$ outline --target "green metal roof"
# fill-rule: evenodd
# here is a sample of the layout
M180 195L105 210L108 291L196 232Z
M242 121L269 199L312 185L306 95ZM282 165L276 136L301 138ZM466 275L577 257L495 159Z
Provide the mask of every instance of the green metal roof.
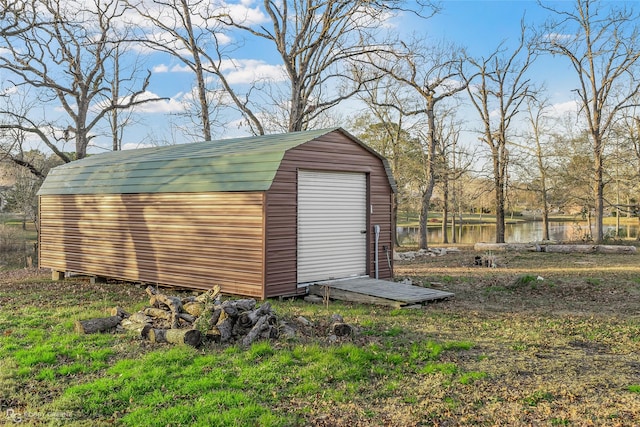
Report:
M121 151L95 155L57 167L51 170L39 191L38 195L61 194L98 194L192 192L262 191L269 189L286 151L334 131L339 131L358 143L383 160L392 186L395 191L395 184L385 159L340 128L231 139Z

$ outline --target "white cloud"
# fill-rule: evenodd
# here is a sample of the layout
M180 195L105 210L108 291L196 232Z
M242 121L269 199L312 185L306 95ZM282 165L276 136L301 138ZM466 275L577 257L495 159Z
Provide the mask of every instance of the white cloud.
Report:
M152 72L155 73L165 73L169 72L170 69L168 65L164 64L160 64L153 67L152 68Z
M186 72L191 72L191 70L187 65L181 64L177 64L171 67L171 72L177 72L181 73Z
M160 113L174 113L184 111L186 107L184 100L184 93L179 93L170 98L146 103L134 107L134 112L151 114ZM149 93L145 93L142 98L149 97L157 97L157 95Z
M244 25L251 26L266 22L268 18L258 6L253 6L254 1L250 1L242 0L238 3L230 3L226 1L219 1L213 0L209 2L190 2L189 6L192 11L191 18L192 25L196 28L205 28L214 29L220 25L215 18L206 18L207 16L214 17L223 14L228 14L235 21ZM181 12L165 5L147 0L140 0L141 7L145 7L148 14L159 20L165 25L172 28L183 20L180 16ZM141 16L131 9L125 13L125 21L140 28L150 28L153 24L148 19Z
M143 100L158 99L153 101L148 102L134 106L132 110L137 113L155 114L156 113L172 113L184 111L186 109L185 100L185 94L181 92L167 99L160 99L161 97L155 93L147 91L136 98L139 101ZM129 97L124 97L120 101L124 103L129 102Z
M223 60L220 67L222 71L230 84L250 84L259 81L279 82L287 80L286 72L283 65L277 65L269 64L261 60L249 59L234 59L232 60ZM191 72L190 68L181 64L172 65L162 64L158 64L151 69L155 73L178 73Z
M172 66L165 64L159 64L151 68L153 73L174 73L191 72L191 69L187 66L183 64L176 64Z
M464 83L460 80L449 78L441 82L440 86L443 90L448 92L461 89L464 87ZM433 84L433 81L429 82Z
M241 0L240 3L232 4L225 2L220 2L220 9L225 10L235 22L241 23L244 25L250 26L266 22L268 18L258 6L254 7L250 7L255 3L251 0Z
M555 104L551 105L551 110L554 115L559 116L570 114L575 114L578 110L578 105L576 100L569 101Z
M128 150L144 148L149 148L155 146L152 144L139 142L141 143L126 143L122 145L121 149L124 150Z
M574 36L570 34L553 33L549 33L544 36L549 42L558 42L567 41L573 38Z
M276 82L285 81L287 78L285 69L283 65L276 65L268 64L260 60L246 59L244 60L229 60L223 62L221 69L224 72L228 71L225 75L230 84L249 84L258 81L267 81Z
M9 96L18 94L19 92L18 87L14 85L12 85L7 87L2 90L2 94L5 96Z

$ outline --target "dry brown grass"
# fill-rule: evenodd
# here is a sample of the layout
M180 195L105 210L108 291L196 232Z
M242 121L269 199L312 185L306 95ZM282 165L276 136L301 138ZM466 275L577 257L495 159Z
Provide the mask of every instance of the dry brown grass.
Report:
M417 390L423 390L418 406L433 425L640 425L640 395L628 389L640 383L640 255L516 253L494 253L498 258L498 268L473 267L474 251L466 251L459 254L421 260L396 266L396 275L409 277L425 285L453 291L457 296L450 301L429 305L424 324L418 329L444 340L468 340L477 344L471 352L455 354L457 363L465 370L488 373L486 378L466 386L456 386L444 391L429 389L429 384L411 384Z

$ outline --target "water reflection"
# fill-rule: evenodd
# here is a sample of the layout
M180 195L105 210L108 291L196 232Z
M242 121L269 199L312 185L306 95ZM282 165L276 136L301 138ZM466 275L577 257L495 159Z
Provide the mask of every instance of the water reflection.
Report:
M505 225L505 241L509 243L521 243L541 241L543 233L541 221L521 222ZM580 241L591 234L587 222L549 222L550 239L556 241ZM478 242L494 242L496 234L495 224L466 224L456 228L456 242L463 244L472 244ZM415 244L418 240L418 229L414 227L398 227L398 237L400 244ZM621 226L619 236L623 238L637 238L640 228L636 225ZM440 227L428 227L428 243L442 243L442 231ZM604 231L607 236L615 236L615 226L605 226ZM453 242L451 230L447 230L449 242Z

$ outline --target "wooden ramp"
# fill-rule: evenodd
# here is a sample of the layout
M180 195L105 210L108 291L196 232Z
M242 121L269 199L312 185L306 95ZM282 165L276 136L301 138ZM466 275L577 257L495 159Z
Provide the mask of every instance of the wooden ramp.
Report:
M319 283L309 286L309 293L324 297L328 294L329 298L353 302L390 306L398 308L423 304L429 302L451 298L455 295L450 292L436 290L419 286L364 277Z

